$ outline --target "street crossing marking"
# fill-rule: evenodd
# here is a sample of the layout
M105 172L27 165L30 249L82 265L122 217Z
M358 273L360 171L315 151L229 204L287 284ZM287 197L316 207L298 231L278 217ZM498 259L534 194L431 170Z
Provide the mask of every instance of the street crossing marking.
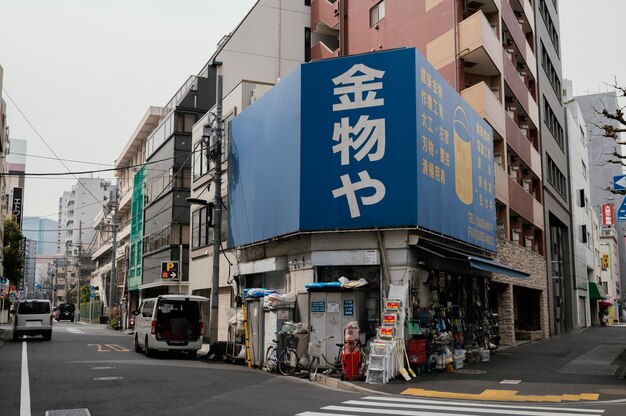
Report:
M75 334L83 334L85 333L80 330L73 328L67 328L67 331Z
M113 351L120 352L129 352L130 350L116 344L86 344L89 346L96 346L97 348L97 352L109 352Z
M347 400L338 405L331 405L322 407L317 411L305 411L295 416L342 416L364 414L411 416L459 416L460 414L478 416L489 416L505 414L516 416L601 416L605 411L601 409L591 409L564 407L532 406L525 406L501 404L493 404L452 401L448 401L387 396L383 397L367 396L357 400Z
M583 400L592 401L597 401L599 398L599 394L593 393L568 394L556 395L520 395L516 390L485 390L481 393L477 394L465 393L445 392L413 388L408 388L400 394L437 398L457 399L466 400L495 401L530 402L538 402L559 403L565 401L579 401Z

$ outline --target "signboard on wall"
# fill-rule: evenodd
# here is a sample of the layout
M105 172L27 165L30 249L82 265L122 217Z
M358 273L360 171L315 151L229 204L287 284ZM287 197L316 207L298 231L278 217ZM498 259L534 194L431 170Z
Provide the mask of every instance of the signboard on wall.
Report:
M23 189L20 187L14 187L13 190L12 213L16 222L21 229L22 223L23 201Z
M492 251L496 249L495 194L492 129L458 94L414 47L311 62L301 66L233 120L230 160L229 195L231 199L229 246L243 245L295 232L329 230L417 226Z
M609 256L608 254L604 254L603 256L602 254L602 270L608 270L610 265L609 260Z
M603 204L602 207L602 225L613 225L615 224L614 215L614 208L613 204Z

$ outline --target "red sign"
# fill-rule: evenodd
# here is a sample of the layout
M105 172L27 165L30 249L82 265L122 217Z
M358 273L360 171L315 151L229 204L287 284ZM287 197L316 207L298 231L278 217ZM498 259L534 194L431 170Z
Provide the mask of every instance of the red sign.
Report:
M393 300L388 300L390 301L386 301L385 308L387 310L398 310L401 302Z
M387 314L383 315L383 323L386 324L390 324L395 325L396 323L396 314Z
M615 224L614 213L614 208L613 204L603 204L602 207L602 224L605 225L613 225Z

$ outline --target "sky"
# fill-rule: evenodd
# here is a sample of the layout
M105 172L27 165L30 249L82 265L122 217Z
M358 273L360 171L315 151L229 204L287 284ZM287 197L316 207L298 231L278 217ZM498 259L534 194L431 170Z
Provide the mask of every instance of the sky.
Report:
M149 106L164 106L190 75L196 75L212 54L222 36L232 31L254 4L256 0L106 0L0 0L0 64L4 69L4 90L2 95L7 104L7 114L11 138L28 140L26 172L66 172L66 167L58 161L52 151L73 171L95 170L110 167L119 156ZM621 52L619 28L626 13L626 0L595 0L591 8L589 0L561 0L559 6L560 34L563 77L573 80L575 95L607 91L609 83L626 84L626 55ZM70 176L63 178L27 177L25 186L24 211L25 216L44 216L56 220L58 212L58 198L77 181ZM93 177L113 178L113 173L100 173Z

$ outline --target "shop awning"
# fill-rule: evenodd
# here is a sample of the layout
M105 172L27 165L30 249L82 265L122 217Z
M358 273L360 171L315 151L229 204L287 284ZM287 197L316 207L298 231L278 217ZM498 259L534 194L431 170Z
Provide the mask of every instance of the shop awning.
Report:
M455 260L467 261L470 267L474 269L505 275L521 279L528 279L530 274L513 268L509 266L491 259L453 249L436 242L428 240L424 244L421 240L418 244L418 247L438 256L448 258Z
M603 291L602 287L595 283L590 281L589 283L588 281L589 287L589 299L592 300L601 300L606 299L606 296Z

